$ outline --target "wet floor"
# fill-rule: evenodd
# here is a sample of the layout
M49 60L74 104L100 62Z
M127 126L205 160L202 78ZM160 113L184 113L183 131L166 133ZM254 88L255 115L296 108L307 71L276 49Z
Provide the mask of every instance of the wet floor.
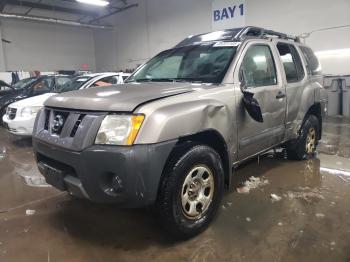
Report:
M46 185L37 170L32 152L31 141L27 139L15 139L0 128L0 261L149 261L350 261L350 120L339 118L328 118L324 124L324 136L319 148L317 158L302 162L286 160L283 153L270 153L239 168L237 181L238 189L225 195L217 220L202 235L185 242L175 242L161 230L150 209L132 210L122 210L114 206L105 206L74 199Z

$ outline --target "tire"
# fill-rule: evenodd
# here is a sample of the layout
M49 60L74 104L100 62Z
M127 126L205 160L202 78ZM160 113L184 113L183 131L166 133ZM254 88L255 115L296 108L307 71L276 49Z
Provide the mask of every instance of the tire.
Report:
M297 139L292 141L288 143L286 147L287 155L289 159L298 160L304 160L309 159L315 156L316 148L318 141L320 130L319 122L316 116L312 115L308 115L302 126Z
M173 157L168 163L163 173L156 204L156 209L162 225L169 233L177 239L188 239L200 233L206 229L214 218L217 212L222 197L224 176L223 167L220 157L216 151L210 147L203 145L195 145L181 154Z
M0 126L3 126L3 117L6 113L6 107L4 107L0 109Z

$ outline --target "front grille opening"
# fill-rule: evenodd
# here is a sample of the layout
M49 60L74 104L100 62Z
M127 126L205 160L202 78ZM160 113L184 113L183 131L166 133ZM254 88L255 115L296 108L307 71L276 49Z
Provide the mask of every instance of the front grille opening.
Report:
M76 172L74 168L68 165L55 160L51 158L47 157L40 153L37 153L37 161L48 165L54 168L62 171L66 174L68 174L72 176L77 177Z
M46 108L45 113L45 119L44 128L47 132L49 130L49 126L50 114L50 110L47 110Z
M74 137L82 121L86 115L85 114L81 114L75 124L71 132L70 137Z
M69 112L53 111L53 120L51 128L51 132L54 134L60 135L62 130L69 115Z
M15 108L8 108L7 111L8 118L11 120L15 119L17 111L17 109Z

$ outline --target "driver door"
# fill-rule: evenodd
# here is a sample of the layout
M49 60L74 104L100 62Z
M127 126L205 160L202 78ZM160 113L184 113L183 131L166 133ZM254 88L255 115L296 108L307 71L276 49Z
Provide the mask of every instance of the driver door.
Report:
M248 43L243 52L238 63L238 70L236 70L235 78L237 82L240 82L241 90L237 95L238 113L237 111L238 143L238 160L242 160L280 143L284 139L285 129L286 100L285 93L285 87L282 82L281 73L277 65L276 67L278 54L273 44L265 41L260 43Z

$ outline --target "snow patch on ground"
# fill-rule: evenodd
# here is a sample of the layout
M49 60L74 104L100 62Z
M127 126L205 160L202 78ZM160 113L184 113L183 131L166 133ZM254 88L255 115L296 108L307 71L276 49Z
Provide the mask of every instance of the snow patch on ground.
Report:
M319 200L323 200L325 199L321 192L321 190L316 188L312 189L311 189L307 187L304 188L300 187L300 191L288 191L284 196L291 200L295 199L299 199L303 200L308 204L319 201Z
M249 193L251 189L255 189L262 186L269 184L269 181L266 179L262 177L262 178L251 176L248 180L243 183L243 186L237 188L237 192L240 193Z
M24 182L28 185L34 187L51 187L50 185L46 183L45 178L42 176L23 176Z
M276 194L271 194L270 197L272 202L277 202L281 200L283 198L281 197Z
M29 216L33 215L37 212L35 210L27 209L26 211L26 215Z

